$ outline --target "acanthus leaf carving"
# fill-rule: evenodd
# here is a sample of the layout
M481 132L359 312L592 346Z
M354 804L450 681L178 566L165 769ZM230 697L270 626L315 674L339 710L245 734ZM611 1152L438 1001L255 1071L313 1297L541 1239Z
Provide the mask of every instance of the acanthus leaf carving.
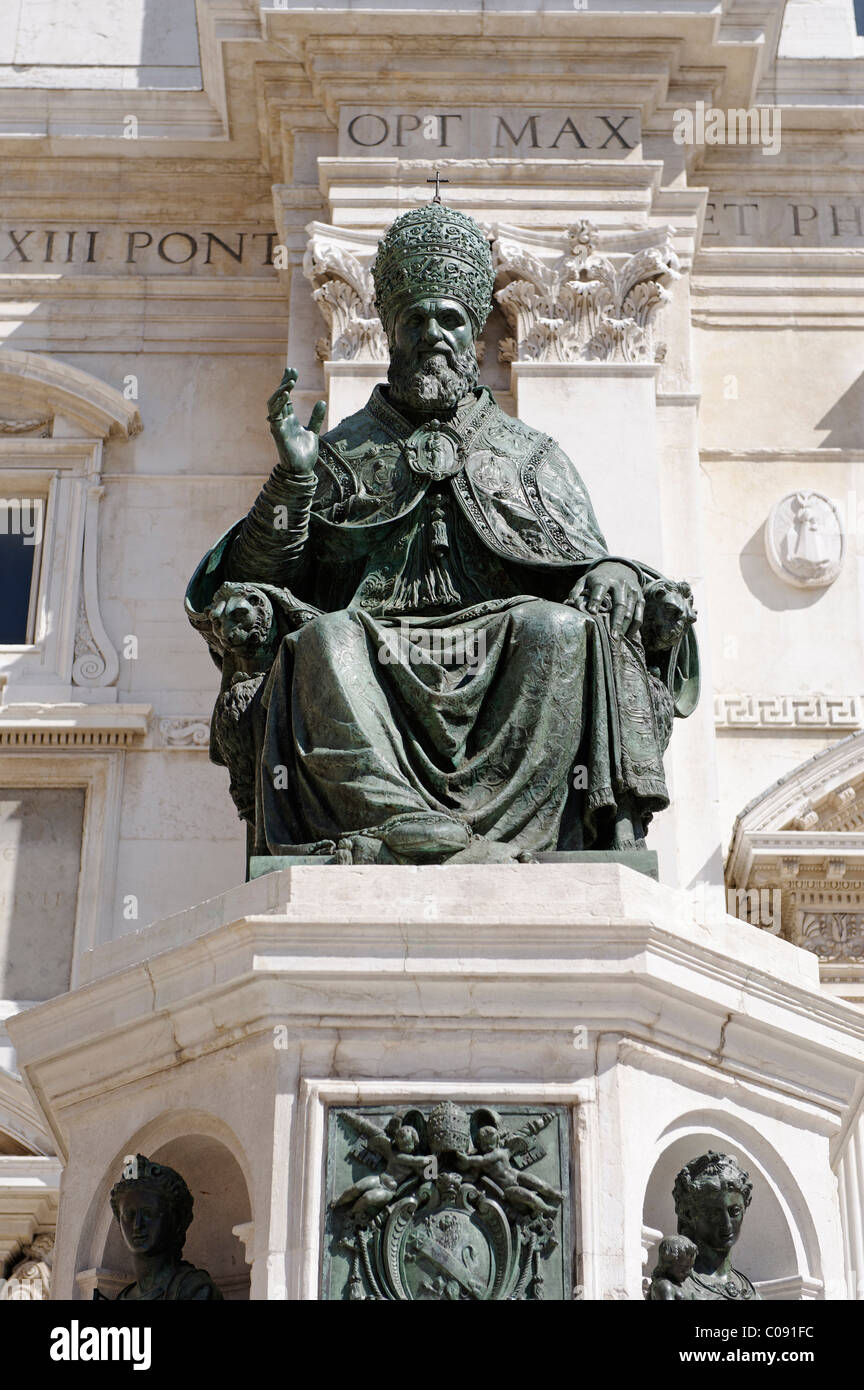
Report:
M495 294L515 334L501 344L499 359L566 363L590 360L640 362L656 360L652 323L657 311L670 298L669 285L680 276L679 262L671 244L671 229L667 227L662 245L645 247L634 254L600 253L600 234L589 221L575 223L562 238L502 226L493 247L497 271L514 277ZM561 253L553 259L547 253L560 248ZM548 255L535 254L534 247Z
M312 296L330 328L330 341L320 339L315 350L320 359L385 362L389 359L384 329L374 307L374 288L370 268L377 245L335 227L313 222L307 229L310 235L303 263L303 271L314 287Z
M864 956L864 915L860 912L830 912L819 911L802 913L798 944L814 952L822 961L853 960L857 962Z
M208 716L193 715L163 717L159 721L159 741L161 746L172 749L209 750L210 741L210 722Z
M83 589L83 585L80 593L74 640L72 679L73 684L81 686L99 685L106 670L106 661L96 645L87 617Z

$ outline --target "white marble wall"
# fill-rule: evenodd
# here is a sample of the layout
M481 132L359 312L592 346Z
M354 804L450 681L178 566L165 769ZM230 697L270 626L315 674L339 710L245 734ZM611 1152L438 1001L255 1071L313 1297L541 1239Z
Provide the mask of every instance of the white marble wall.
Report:
M0 42L0 86L109 89L192 88L201 86L195 0L4 0Z
M239 1274L232 1228L251 1217L252 1299L317 1298L320 1272L326 1106L448 1099L485 1105L507 1100L566 1106L573 1120L575 1281L587 1299L640 1299L642 1227L669 1225L669 1187L677 1167L709 1146L736 1155L755 1181L739 1265L760 1283L792 1282L795 1297L847 1298L837 1187L829 1144L840 1132L864 1057L864 1022L858 1009L820 995L816 958L743 923L691 915L688 897L616 866L515 866L405 869L395 896L387 868L305 868L274 874L90 953L78 992L20 1015L9 1024L30 1084L37 1087L68 1150L55 1276L55 1297L85 1296L99 1273L122 1273L107 1198L125 1152L163 1153L180 1165L206 1148L230 1196L225 1215L203 1209L199 1249L225 1274ZM107 1087L112 1097L111 1126L100 1122Z

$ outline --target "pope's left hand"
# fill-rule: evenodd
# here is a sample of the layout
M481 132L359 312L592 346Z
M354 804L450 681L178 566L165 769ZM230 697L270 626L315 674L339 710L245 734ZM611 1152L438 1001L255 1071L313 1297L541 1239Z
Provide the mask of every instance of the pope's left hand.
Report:
M636 572L626 564L609 560L597 565L578 581L565 601L569 605L593 615L605 610L610 611L610 626L612 635L617 637L631 631L637 632L642 621L644 606L642 591Z

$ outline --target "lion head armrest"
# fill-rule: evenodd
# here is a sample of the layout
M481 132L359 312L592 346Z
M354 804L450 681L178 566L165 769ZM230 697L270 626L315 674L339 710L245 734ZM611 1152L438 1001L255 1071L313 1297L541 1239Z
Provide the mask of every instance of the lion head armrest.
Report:
M192 626L204 636L212 655L223 672L223 689L237 681L269 671L284 635L301 627L318 616L319 610L305 604L288 590L263 583L259 584L242 581L225 581L217 588L204 608L196 610L187 595L186 612Z
M643 591L645 609L641 632L648 667L660 677L672 695L675 716L687 717L694 711L699 696L700 682L698 649L693 626L697 622L691 586L683 581L674 581L661 577L648 584Z
M191 625L204 637L213 658L223 674L211 721L210 760L229 769L230 791L242 819L254 824L257 725L260 721L260 690L273 664L284 636L315 619L320 611L305 604L289 591L271 585L239 581L222 581L202 608L196 608L187 593L185 608Z

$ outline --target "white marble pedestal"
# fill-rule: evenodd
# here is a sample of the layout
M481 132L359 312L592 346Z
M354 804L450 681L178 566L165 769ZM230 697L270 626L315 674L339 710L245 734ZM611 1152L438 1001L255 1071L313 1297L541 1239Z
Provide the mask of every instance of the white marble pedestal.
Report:
M17 1017L10 1026L23 1074L47 1117L64 1161L53 1297L88 1297L96 1278L107 1288L127 1270L107 1197L126 1153L143 1152L176 1166L191 1183L196 1204L186 1257L209 1268L231 1297L245 1297L248 1255L253 1299L315 1299L319 1291L326 1106L448 1099L492 1106L514 1100L573 1107L573 1284L585 1299L640 1298L644 1233L674 1230L670 1188L677 1168L709 1146L735 1154L751 1174L755 1191L735 1260L773 1298L846 1298L855 1254L845 1251L833 1160L853 1125L864 1072L864 1012L820 992L816 957L737 920L695 921L685 895L617 865L510 865L449 867L302 867L271 874L91 952L80 988Z

